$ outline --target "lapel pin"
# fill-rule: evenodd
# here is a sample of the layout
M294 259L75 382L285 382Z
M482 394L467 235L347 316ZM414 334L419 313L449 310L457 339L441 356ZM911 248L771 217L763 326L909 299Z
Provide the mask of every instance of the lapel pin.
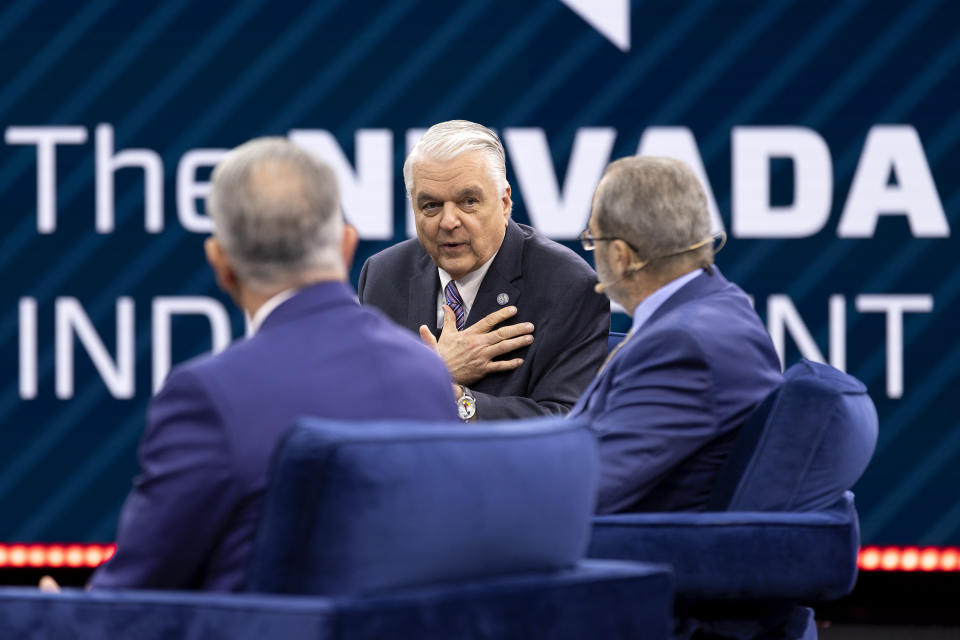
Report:
M505 293L499 293L496 299L497 303L502 306L506 305L509 301L509 296Z

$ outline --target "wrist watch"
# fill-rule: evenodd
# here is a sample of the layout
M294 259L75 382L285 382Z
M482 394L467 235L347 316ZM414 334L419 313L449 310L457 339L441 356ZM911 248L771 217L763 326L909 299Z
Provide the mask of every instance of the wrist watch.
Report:
M471 421L476 415L476 399L471 395L469 390L460 384L461 394L457 401L457 407L459 418L465 422Z

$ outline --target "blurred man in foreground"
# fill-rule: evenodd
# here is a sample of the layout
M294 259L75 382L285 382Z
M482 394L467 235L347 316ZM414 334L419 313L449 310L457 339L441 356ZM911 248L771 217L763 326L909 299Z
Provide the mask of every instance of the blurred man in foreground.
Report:
M384 418L455 419L450 378L441 360L417 340L378 313L361 308L346 280L357 238L355 230L343 223L333 171L285 139L257 139L234 150L215 168L208 208L216 230L204 248L218 283L249 316L254 334L217 355L200 357L174 370L152 402L139 452L141 471L120 515L116 555L96 572L90 584L96 588L157 588L237 590L242 587L275 444L296 417L306 415L350 420Z
M584 249L594 250L599 290L633 313L633 324L625 341L618 346L570 414L590 417L599 439L601 477L597 509L601 512L702 510L737 433L755 406L779 383L781 366L769 337L743 290L726 280L713 265L713 239L709 233L709 216L703 189L694 174L684 163L667 158L631 157L611 163L596 190L591 217L581 239Z
M420 334L422 339L439 351L454 378L459 414L464 421L516 418L568 412L604 359L609 329L609 303L592 290L596 275L576 253L511 220L511 189L506 179L504 150L496 134L477 123L450 120L431 127L411 151L404 165L404 178L415 216L417 240L407 240L370 258L364 265L357 287L361 302L378 307L396 322Z

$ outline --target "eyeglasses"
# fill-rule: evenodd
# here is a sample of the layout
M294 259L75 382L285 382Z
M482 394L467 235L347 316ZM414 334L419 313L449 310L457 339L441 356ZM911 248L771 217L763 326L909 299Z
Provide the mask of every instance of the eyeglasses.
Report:
M632 244L621 238L615 237L604 237L594 238L588 226L581 233L578 237L583 249L586 251L594 251L597 242L620 240L622 241L635 252L637 251Z

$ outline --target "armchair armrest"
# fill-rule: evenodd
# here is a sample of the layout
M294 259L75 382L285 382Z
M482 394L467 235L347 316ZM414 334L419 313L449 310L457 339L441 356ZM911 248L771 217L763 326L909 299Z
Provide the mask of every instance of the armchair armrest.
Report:
M730 512L626 514L595 517L587 557L624 559L671 564L674 568L677 597L684 599L739 600L762 599L818 600L838 598L850 592L856 579L856 563L860 527L849 491L831 510L815 512Z

